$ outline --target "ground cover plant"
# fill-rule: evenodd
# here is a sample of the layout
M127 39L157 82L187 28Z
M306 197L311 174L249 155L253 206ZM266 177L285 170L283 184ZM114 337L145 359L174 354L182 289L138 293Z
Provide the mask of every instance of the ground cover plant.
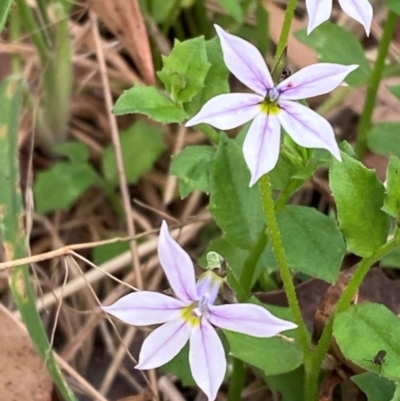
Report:
M400 2L396 0L274 0L163 0L89 0L78 2L63 0L5 0L0 3L1 54L0 175L0 400L175 400L390 401L400 399L400 286L398 269L400 265Z

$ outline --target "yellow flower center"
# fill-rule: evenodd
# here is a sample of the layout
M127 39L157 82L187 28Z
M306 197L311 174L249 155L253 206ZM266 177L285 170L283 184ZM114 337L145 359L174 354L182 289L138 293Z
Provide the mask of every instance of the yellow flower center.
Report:
M196 326L200 325L200 321L202 315L198 307L198 304L199 303L195 302L190 305L186 307L181 309L181 314L184 320L186 320L188 324L192 326Z

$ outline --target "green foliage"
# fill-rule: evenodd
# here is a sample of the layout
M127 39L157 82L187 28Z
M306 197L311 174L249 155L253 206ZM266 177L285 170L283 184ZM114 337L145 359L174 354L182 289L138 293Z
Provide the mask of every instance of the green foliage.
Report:
M367 142L369 148L376 153L388 156L392 154L397 155L395 156L400 157L400 123L396 122L385 122L376 124L368 133Z
M179 154L173 157L170 170L171 174L176 175L179 179L179 188L180 196L184 198L196 189L208 194L210 192L209 187L209 172L211 160L215 154L215 149L210 146L203 145L205 146L188 146Z
M338 25L327 22L320 26L307 36L305 29L297 32L295 36L303 43L316 50L319 61L337 63L346 65L355 64L360 66L346 78L346 82L350 85L359 85L366 82L371 72L370 64L365 55L365 52L356 36ZM340 43L340 47L332 44L333 38L336 43Z
M386 6L387 4L388 9L397 14L400 15L400 4L398 0L387 0Z
M383 184L377 179L375 171L367 169L363 164L342 153L343 162L333 161L330 173L330 184L336 203L340 228L347 242L348 249L358 255L365 257L369 256L382 245L386 242L389 229L389 216L381 210L384 200L385 192Z
M2 0L0 3L0 32L2 31L4 26L13 1L11 0Z
M400 381L400 345L398 339L400 335L400 320L396 315L384 306L379 304L374 304L364 303L350 307L347 311L339 313L335 318L333 328L333 334L344 356L348 359L367 370L378 372L383 376L389 379ZM380 367L371 361L380 350L384 350L387 352L385 361Z
M139 121L128 128L120 132L120 140L126 176L128 183L133 184L145 173L150 170L153 165L165 149L162 130L160 128L148 125L143 121ZM114 148L111 143L107 148L104 149L102 160L102 166L103 174L107 181L117 186L119 181Z
M223 93L229 93L229 84L228 80L229 76L229 71L225 65L219 40L218 38L214 38L205 42L205 47L207 55L207 60L210 65L210 67L205 77L203 89L194 97L192 101L184 106L190 115L195 115L209 99Z
M188 117L187 116L186 112L173 103L171 100L154 87L147 87L139 85L135 85L134 87L124 92L117 101L112 111L117 115L122 115L132 113L136 113L143 114L154 120L165 124L177 122L181 122Z
M171 373L176 375L181 381L184 386L196 386L196 383L193 378L191 372L189 362L189 343L187 343L179 353L170 361L161 367L161 370L167 373Z
M107 245L97 246L93 251L93 262L97 265L104 263L113 258L120 255L124 252L129 250L129 242L114 242L116 243L105 244Z
M243 11L240 2L242 1L238 0L218 0L218 1L222 7L223 8L227 11L230 16L234 18L238 23L242 22L243 18Z
M211 65L207 60L207 55L205 41L203 37L183 41L175 40L174 46L170 55L162 57L163 63L163 69L157 73L158 76L164 84L167 90L171 94L173 101L184 103L191 101L201 90L204 86L204 81L207 73Z
M367 396L367 401L391 401L396 387L394 382L380 376L375 373L371 372L367 372L350 377L351 379Z
M97 173L89 163L88 158L89 154L86 148L82 143L74 142L59 144L54 149L60 154L67 156L71 160L57 162L49 169L38 173L33 188L35 199L36 211L41 214L59 209L66 210L91 186L101 183L101 179Z
M265 380L269 388L274 392L279 392L282 396L282 401L304 401L303 393L304 379L304 369L302 365L294 370L283 374L272 376L266 376Z
M243 249L248 249L256 242L260 231L264 229L265 225L265 220L261 202L261 194L258 186L254 186L249 188L250 174L244 161L241 148L233 140L229 139L226 135L222 135L215 157L211 165L210 174L210 200L209 209L216 221L218 225L222 230L226 239L234 245Z
M387 87L392 94L398 99L400 100L400 85L393 85L391 86L387 86Z
M277 219L281 234L283 243L290 268L296 271L305 273L332 283L336 281L346 249L345 243L335 221L331 218L323 214L312 208L294 205L287 205L277 212ZM268 245L268 265L278 268L273 252L270 245Z
M385 199L384 205L382 209L384 211L393 217L398 218L400 215L400 162L399 158L395 156L390 156L389 163L387 171L387 195Z
M0 84L0 101L2 109L0 115L0 244L4 252L4 259L8 261L29 256L26 246L26 234L24 228L24 212L20 186L18 155L18 124L22 94L20 82L8 78ZM10 274L10 288L13 299L20 313L32 340L40 356L43 360L58 389L66 401L77 401L65 381L55 360L44 328L39 314L36 308L36 301L28 266L24 265L14 268Z

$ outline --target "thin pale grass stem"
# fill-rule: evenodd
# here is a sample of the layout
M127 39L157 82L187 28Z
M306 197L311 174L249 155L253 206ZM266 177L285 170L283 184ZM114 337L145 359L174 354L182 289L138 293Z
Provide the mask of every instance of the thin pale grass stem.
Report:
M110 125L112 141L114 146L118 172L123 205L125 212L126 222L128 234L133 237L135 236L134 220L132 215L131 204L126 176L124 168L124 164L117 123L116 118L111 112L113 106L113 102L107 72L104 54L101 43L98 27L97 15L92 11L90 11L90 20L92 24L92 33L96 49L96 53L99 64L104 96ZM135 241L130 241L130 246L134 268L136 275L136 284L139 289L143 289L143 281L140 266L140 262L137 245Z

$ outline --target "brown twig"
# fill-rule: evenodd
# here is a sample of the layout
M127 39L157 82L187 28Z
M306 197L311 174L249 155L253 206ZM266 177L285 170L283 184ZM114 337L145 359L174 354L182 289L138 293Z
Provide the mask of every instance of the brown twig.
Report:
M92 26L92 33L96 48L96 53L99 64L101 77L102 81L105 101L110 125L112 141L114 145L121 192L126 219L126 223L128 232L131 237L135 237L135 230L128 187L124 167L123 159L116 118L111 112L113 104L104 55L98 30L98 23L96 14L92 11L90 13L90 18ZM138 254L136 241L130 241L130 247L134 269L136 276L136 285L139 289L143 289L143 281L140 266L140 260Z

